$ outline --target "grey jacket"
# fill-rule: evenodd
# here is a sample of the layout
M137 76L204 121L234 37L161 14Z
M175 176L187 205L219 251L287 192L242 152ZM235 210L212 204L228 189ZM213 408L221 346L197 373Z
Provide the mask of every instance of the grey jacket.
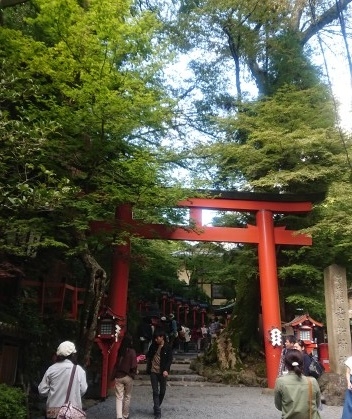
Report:
M70 360L66 359L50 366L45 373L41 382L38 387L39 394L47 397L47 402L46 404L48 408L57 407L61 407L65 402L68 387L73 364ZM82 367L77 365L73 381L69 399L75 407L82 408L81 396L85 394L87 387L86 374Z

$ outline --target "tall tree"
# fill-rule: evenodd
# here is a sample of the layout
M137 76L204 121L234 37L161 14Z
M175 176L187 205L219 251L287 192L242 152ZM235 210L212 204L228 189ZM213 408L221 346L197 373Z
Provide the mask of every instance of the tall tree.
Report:
M198 145L194 152L200 174L206 174L216 187L283 193L328 192L331 182L343 178L343 174L349 169L349 161L344 138L336 128L336 111L331 92L323 82L320 70L313 65L311 48L314 38L323 36L324 31L328 32L348 8L351 1L332 2L292 1L236 2L207 0L202 2L186 1L180 3L179 26L174 29L180 39L180 49L193 52L195 57L190 64L198 94L194 102L197 112L194 127L216 139L210 146ZM283 292L283 296L296 303L308 306L307 291L312 284L307 279L309 275L322 285L322 274L315 274L323 265L310 259L313 266L303 266L302 260L307 254L299 251L301 259L297 260L287 253L278 252L278 263L288 263L288 268L279 270L282 284L297 283L296 294ZM302 220L277 217L276 222L300 228L310 225ZM247 81L253 81L257 89L255 94L248 95L251 88ZM241 324L235 320L231 327L235 332L241 330ZM318 248L324 247L320 237L316 237ZM321 314L321 307L316 300L316 312ZM246 310L239 300L238 311ZM310 218L310 222L316 222L318 218ZM316 296L323 297L320 291Z
M176 31L181 40L180 44L185 50L200 49L208 52L202 61L204 67L208 61L208 69L215 66L217 71L224 65L231 65L227 58L231 59L234 66L235 83L238 95L242 95L243 69L248 69L257 86L260 94L266 95L272 93L276 87L282 86L284 80L290 83L306 84L313 77L309 69L313 66L304 53L305 48L309 45L309 41L316 36L326 32L336 31L336 25L348 8L352 0L328 1L316 2L309 0L286 0L282 1L272 0L249 2L239 1L222 1L208 0L201 2L189 1L185 0L180 5L179 21L180 29ZM285 72L282 71L281 65L285 65Z
M87 297L82 324L86 360L94 338L97 315L108 281L106 270L95 256L100 247L123 240L117 230L111 238L104 237L102 245L96 238L88 237L90 221L96 219L113 220L116 204L130 202L142 208L170 204L178 193L161 188L167 185L172 186L172 180L163 177L163 162L156 154L161 136L171 122L174 107L163 86L162 65L168 59L165 48L167 41L159 37L160 23L152 12L136 13L128 0L117 3L106 0L82 3L74 0L48 2L40 0L33 2L37 14L26 19L26 27L14 29L4 26L0 28L1 80L1 136L2 205L0 211L2 237L1 246L3 254L26 257L28 242L21 248L17 242L7 240L11 233L21 237L34 232L41 239L35 244L36 248L55 246L62 248L67 254L80 257L87 274Z

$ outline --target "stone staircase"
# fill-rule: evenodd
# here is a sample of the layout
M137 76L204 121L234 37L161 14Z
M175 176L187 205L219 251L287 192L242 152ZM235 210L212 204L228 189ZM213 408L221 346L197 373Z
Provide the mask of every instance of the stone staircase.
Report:
M197 353L189 352L191 353L179 353L174 355L173 362L171 367L170 374L168 380L168 386L199 386L214 385L214 383L208 383L205 377L199 375L190 369L190 365L193 359L197 358ZM150 386L150 382L149 375L146 374L146 363L139 363L138 366L139 374L135 376L134 385L146 385Z

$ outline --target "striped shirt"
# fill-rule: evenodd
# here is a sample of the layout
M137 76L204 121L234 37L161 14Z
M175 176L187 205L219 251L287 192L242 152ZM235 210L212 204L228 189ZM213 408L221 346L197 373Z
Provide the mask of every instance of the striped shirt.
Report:
M156 373L160 373L160 354L162 346L160 345L159 345L157 350L154 356L152 361L151 372Z

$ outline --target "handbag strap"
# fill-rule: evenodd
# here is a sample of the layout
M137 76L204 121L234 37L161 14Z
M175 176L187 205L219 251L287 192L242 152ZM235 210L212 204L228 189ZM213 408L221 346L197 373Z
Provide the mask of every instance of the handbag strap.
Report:
M309 396L309 419L313 418L312 417L312 382L310 378L308 376L307 378L308 382Z
M74 376L77 365L75 363L74 365L71 372L69 383L66 396L65 403L66 404L69 400L70 395L73 381Z

